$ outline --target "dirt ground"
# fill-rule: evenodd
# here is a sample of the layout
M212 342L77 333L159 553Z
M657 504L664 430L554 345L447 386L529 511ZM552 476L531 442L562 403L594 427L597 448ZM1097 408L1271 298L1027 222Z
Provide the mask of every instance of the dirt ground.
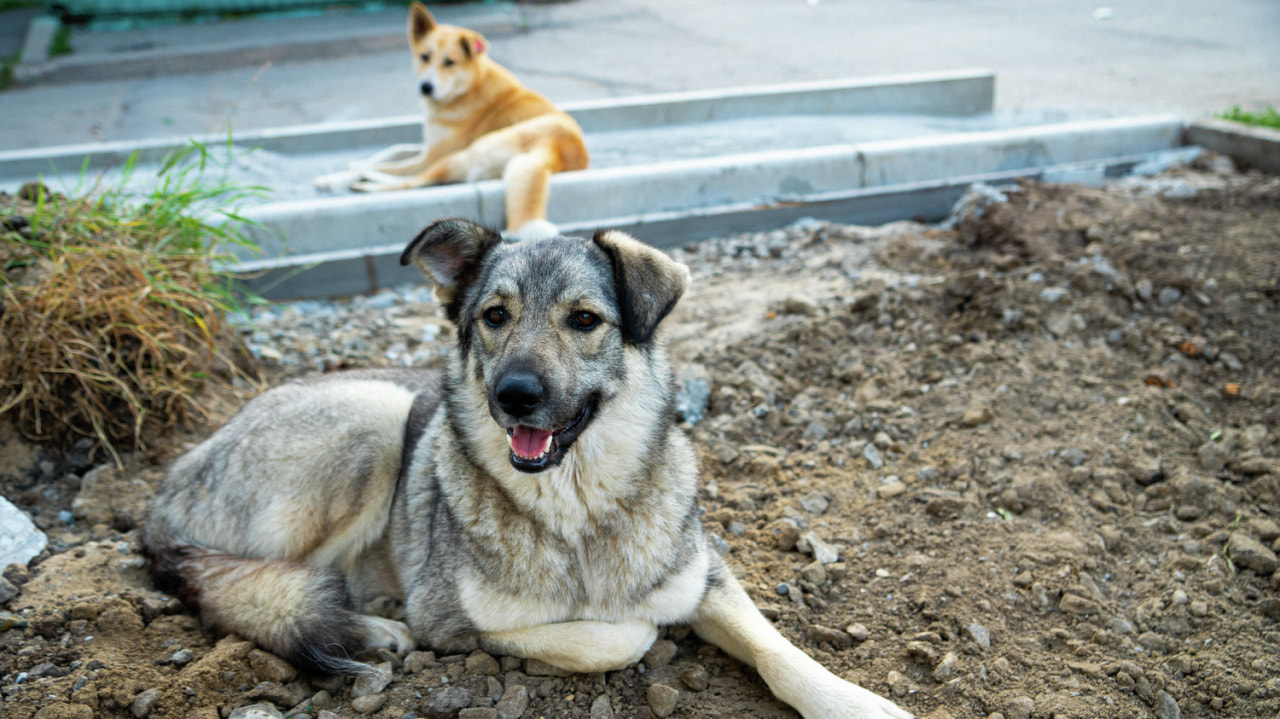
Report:
M1150 181L1117 183L1105 189L1027 184L943 227L901 223L875 229L805 222L776 232L711 241L675 253L694 268L695 286L668 323L682 378L710 380L710 407L691 433L703 463L705 521L759 604L790 638L839 674L893 698L922 717L1276 717L1280 712L1280 351L1280 179L1236 172L1219 157ZM124 471L46 454L0 431L0 489L50 534L51 547L28 571L11 567L4 576L17 590L0 622L0 714L10 717L228 717L237 706L269 705L285 715L521 717L792 717L754 674L681 628L670 628L641 665L608 674L564 676L537 663L484 655L372 657L393 664L390 685L373 687L305 674L235 638L209 636L185 607L152 589L133 532L163 469L133 457ZM278 378L319 366L441 362L451 334L432 306L360 298L332 309L274 308L244 333ZM173 440L169 457L210 430L206 426ZM223 396L211 414L224 419L241 400Z

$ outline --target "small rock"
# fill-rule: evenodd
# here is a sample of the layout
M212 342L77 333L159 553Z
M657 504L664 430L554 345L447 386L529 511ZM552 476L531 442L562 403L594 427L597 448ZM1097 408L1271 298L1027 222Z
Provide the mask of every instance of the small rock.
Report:
M1200 446L1197 451L1200 465L1205 471L1212 473L1216 473L1222 470L1226 465L1229 457L1225 447L1221 443L1210 441Z
M849 633L815 624L809 626L807 630L807 635L810 641L816 644L827 643L837 649L843 649L851 647L853 643L853 638Z
M657 717L661 718L669 716L675 709L679 696L679 691L667 685L656 683L649 686L647 693L647 699L650 708Z
M412 674L416 674L421 673L424 669L437 663L434 652L428 651L412 651L405 658L403 664L405 671Z
M939 477L939 472L936 467L926 466L917 470L917 477L924 482L935 482Z
M864 448L862 454L872 469L879 469L884 466L884 460L879 450L872 444L868 443Z
M442 719L454 717L461 709L469 707L472 702L471 693L464 688L456 685L451 685L440 689L430 692L421 706L424 715L436 719ZM498 715L501 716L501 708Z
M169 664L180 667L190 663L194 658L194 653L189 649L183 649L178 650L165 661Z
M1160 305L1165 306L1171 305L1175 303L1180 299L1182 295L1181 291L1173 287L1165 287L1160 290L1157 296L1157 301Z
M351 702L351 707L360 714L370 714L379 710L386 702L388 698L386 694L371 694L355 697Z
M0 577L0 605L6 605L18 595L19 589L5 578Z
M608 695L603 694L595 698L590 706L589 719L613 719L614 713Z
M1086 452L1078 448L1068 448L1060 452L1059 456L1068 466L1075 467L1079 467L1087 461L1088 457Z
M488 707L472 707L460 710L458 714L458 719L497 719L498 715L496 709Z
M0 497L0 566L8 566L12 564L26 565L29 561L44 550L47 545L47 539L44 533L38 529L27 515L3 497ZM6 578L12 579L6 569Z
M1156 705L1156 714L1158 719L1181 719L1181 710L1175 699L1171 695L1164 691L1160 691L1157 696Z
M129 708L132 715L138 719L143 719L149 715L155 707L161 697L161 691L155 687L144 691L136 695Z
M958 660L956 652L948 651L934 668L933 675L934 680L938 682L944 682L950 678L954 672L955 666Z
M527 687L517 684L509 686L495 706L497 710L499 719L517 719L522 716L529 704L529 693Z
M709 676L707 670L701 665L694 664L684 669L679 676L681 682L684 686L693 691L698 692L704 691L709 686Z
M642 660L647 668L654 669L668 665L674 658L677 652L677 645L673 641L665 639L661 639L654 642L650 648L644 655Z
M845 630L855 641L860 642L866 641L869 636L869 630L865 625L858 623L848 625Z
M821 441L829 435L829 430L825 425L819 422L811 422L806 428L802 436L805 440L817 442Z
M993 411L988 407L984 405L974 405L966 409L962 416L962 424L967 427L976 427L991 422L995 416Z
M254 649L247 655L247 661L260 681L271 681L283 683L291 681L296 677L297 671L291 664L276 655L260 650Z
M1270 619L1276 620L1280 620L1280 598L1271 597L1260 600L1256 605L1258 612L1262 615Z
M813 514L820 515L826 512L829 506L829 500L819 492L814 491L807 494L800 499L801 507Z
M821 539L815 532L811 531L804 534L800 539L808 546L814 557L817 561L824 565L833 563L839 560L839 549Z
M283 719L283 715L274 705L268 704L254 704L233 710L226 719Z
M1059 602L1059 609L1065 613L1074 614L1090 614L1097 613L1098 609L1098 605L1093 601L1075 594L1063 594L1063 596Z
M1277 555L1260 542L1244 532L1237 531L1232 533L1226 547L1226 552L1236 566L1252 570L1256 573L1264 576L1269 575L1277 569Z
M1129 464L1130 475L1138 485L1148 486L1164 480L1165 476L1162 466L1158 459L1141 455L1132 459Z
M500 666L498 661L492 656L482 650L477 650L468 656L465 662L465 666L468 672L479 675L490 676L495 676L500 673Z
M975 623L968 625L965 629L966 633L975 643L984 648L989 648L991 645L990 631L983 626Z
M1154 288L1152 282L1147 279L1141 279L1135 283L1134 288L1135 293L1142 302L1150 302L1154 296Z
M876 488L876 496L881 499L887 499L898 496L906 492L907 488L906 484L900 481L895 481L884 484Z
M815 560L801 569L801 576L806 580L815 584L821 584L827 580L827 573L823 564L819 561Z
M910 682L900 673L896 671L889 671L886 677L886 683L889 685L891 693L895 696L900 698L905 696L910 690Z
M1024 696L1019 696L1010 700L1004 709L1004 715L1009 719L1030 719L1036 703L1031 698Z
M383 662L373 666L371 671L366 672L357 677L351 688L351 697L359 697L382 693L390 683L392 678L392 666L390 662Z

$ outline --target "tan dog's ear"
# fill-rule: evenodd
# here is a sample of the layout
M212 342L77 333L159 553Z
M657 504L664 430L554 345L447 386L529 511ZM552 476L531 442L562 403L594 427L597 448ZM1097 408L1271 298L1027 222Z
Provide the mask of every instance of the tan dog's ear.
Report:
M615 285L625 340L641 345L650 341L659 323L668 315L687 288L690 278L689 270L686 266L673 260L662 252L618 231L597 231L592 240L609 256L613 266Z
M415 0L410 6L408 17L408 31L411 44L415 44L422 39L436 27L436 21L428 10L422 3Z
M458 309L454 301L462 290L474 279L479 263L490 249L501 242L501 236L495 231L464 219L451 218L436 221L424 229L407 245L400 258L401 266L415 263L435 284L435 296L445 306L450 319L456 322Z
M461 47L467 58L471 59L485 52L488 48L488 44L484 37L477 32L471 31L467 31L462 37L460 41Z

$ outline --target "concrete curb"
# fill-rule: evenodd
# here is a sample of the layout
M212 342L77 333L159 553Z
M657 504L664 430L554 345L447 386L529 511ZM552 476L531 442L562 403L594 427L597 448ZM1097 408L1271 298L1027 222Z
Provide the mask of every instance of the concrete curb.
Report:
M1280 174L1280 131L1262 127L1256 127L1220 120L1200 120L1188 124L1185 133L1185 143L1197 145L1225 154L1250 166L1275 174Z
M773 229L807 217L852 224L875 225L905 218L928 222L944 220L968 187L977 182L998 185L1028 179L1068 178L1099 183L1107 178L1123 176L1150 156L1138 155L1038 168L982 174L927 182L824 193L796 201L745 203L687 211L663 212L561 224L558 229L564 234L587 235L601 227L623 230L653 246L667 249L714 237ZM417 267L401 267L398 260L408 239L421 228L416 226L401 241L359 248L247 262L236 267L243 283L258 294L271 300L294 300L362 294L405 283L422 281Z
M961 116L990 113L994 106L995 75L986 69L964 70L758 87L674 93L562 104L588 132L642 128L662 125L801 114L837 115L842 114L910 113L944 116ZM366 147L376 149L396 144L422 142L422 116L412 115L372 121L356 121L291 127L235 134L232 138L239 147L256 147L283 154L330 152ZM140 163L159 162L167 154L189 144L188 138L166 138L137 141L120 141L0 152L0 178L31 180L42 174L70 174L122 165L136 151ZM227 143L227 134L193 138L212 147Z
M1169 149L1180 146L1183 124L1174 116L1150 117L1073 123L987 132L953 134L930 138L733 155L559 174L553 177L547 216L556 224L600 223L602 218L628 217L657 212L684 212L743 203L799 202L824 193L906 184L1005 171L1024 170ZM310 199L269 204L247 209L244 214L262 226L249 230L268 256L318 253L388 244L406 239L432 219L459 215L500 227L503 222L503 186L499 180L476 183L381 194Z
M42 84L76 83L201 72L211 67L227 68L252 66L275 62L288 62L330 59L335 57L392 52L406 47L406 32L399 26L392 33L381 27L363 28L357 26L285 38L273 35L252 37L234 41L209 43L193 47L177 46L132 52L75 54L50 60L47 55L27 59L26 54L14 71L15 81L24 84L38 82ZM473 10L465 13L446 12L448 19L440 22L467 25L493 38L522 31L526 25L523 12L517 7L500 7L477 12ZM57 21L49 17L56 31Z
M939 219L972 181L1007 182L1022 177L1061 176L1102 178L1121 175L1148 155L1180 147L1183 123L1170 115L945 136L936 138L749 154L562 174L553 178L549 216L564 231L590 230L597 227L622 227L660 248L729 233L774 227L807 215L847 222L873 223L911 217ZM340 295L369 291L414 278L394 261L405 242L430 221L447 216L466 216L490 224L501 224L502 184L495 181L395 193L264 205L244 213L261 225L249 231L272 259L242 262L237 271L257 275L247 283L265 296L279 298Z

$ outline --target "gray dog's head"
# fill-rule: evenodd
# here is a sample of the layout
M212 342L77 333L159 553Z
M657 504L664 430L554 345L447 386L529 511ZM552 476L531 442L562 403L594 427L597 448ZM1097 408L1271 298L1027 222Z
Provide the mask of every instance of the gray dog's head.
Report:
M619 232L599 232L591 239L563 237L504 245L496 232L463 220L441 220L424 229L405 249L400 263L416 262L436 283L437 295L458 327L459 361L464 362L468 380L482 384L490 417L507 432L511 465L523 472L538 472L559 464L579 436L628 382L627 351L650 352L658 324L669 313L688 285L688 270L662 253Z

